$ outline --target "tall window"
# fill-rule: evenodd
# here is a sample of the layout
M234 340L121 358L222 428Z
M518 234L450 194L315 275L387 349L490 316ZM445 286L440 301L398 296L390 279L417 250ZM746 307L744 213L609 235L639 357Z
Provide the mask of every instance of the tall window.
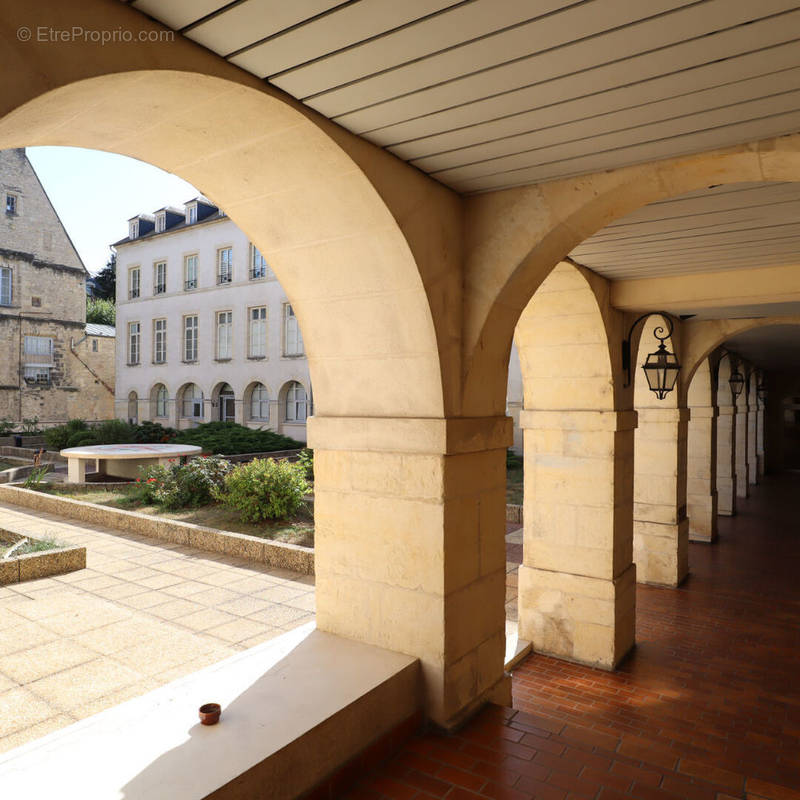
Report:
M232 356L232 311L217 312L217 359L230 359Z
M154 347L153 357L154 363L161 364L166 362L167 354L167 318L153 320L153 349Z
M305 388L298 382L291 382L287 388L285 408L285 418L287 422L305 422L307 415L307 402Z
M51 337L25 336L23 347L25 361L23 372L24 379L30 383L48 384L50 380L50 372L52 364L53 342Z
M160 384L156 392L155 405L155 416L163 418L168 416L168 393L166 387L162 384Z
M232 248L228 247L217 250L217 284L230 283L232 280Z
M263 306L250 309L249 328L249 357L256 358L261 358L266 356L267 337L267 308Z
M167 263L164 261L154 263L154 294L166 293L167 267Z
M11 215L15 215L17 212L18 205L16 196L12 194L6 194L6 214Z
M0 305L9 306L12 304L13 298L13 272L11 268L7 267L0 267Z
M135 267L128 270L128 295L129 299L134 299L140 297L140 291L141 275L139 267Z
M198 257L195 253L194 255L189 255L184 258L184 286L185 290L197 289Z
M130 391L128 398L128 418L131 423L138 424L138 394L134 391Z
M291 305L287 303L284 306L284 356L298 356L304 354L304 348L303 341L298 322Z
M139 364L140 360L140 322L130 322L128 325L128 364Z
M256 383L252 391L250 403L250 418L256 420L269 420L269 399L266 387L260 383Z
M187 207L186 218L186 224L192 224L197 222L197 205L192 205Z
M134 239L138 238L139 224L138 220L133 220L129 222L129 238Z
M181 411L183 417L195 419L201 419L203 416L203 397L202 392L196 384L189 384L184 390L183 394Z
M255 246L256 245L251 245L251 268L250 275L251 279L254 279L267 277L270 271L265 258Z
M164 212L160 214L156 215L155 222L155 232L159 233L164 231L166 227L166 216Z
M194 315L184 317L184 361L193 362L197 360L198 356L198 317Z

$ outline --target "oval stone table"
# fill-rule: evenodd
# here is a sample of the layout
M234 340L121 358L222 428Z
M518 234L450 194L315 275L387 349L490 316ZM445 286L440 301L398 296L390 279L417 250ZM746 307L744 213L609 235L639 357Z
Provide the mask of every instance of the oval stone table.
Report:
M93 460L97 461L96 471L110 476L133 479L139 477L139 468L158 464L167 464L172 460L200 454L202 450L200 446L165 444L114 444L110 445L92 445L63 449L60 454L67 459L68 466L67 483L85 483L86 461Z

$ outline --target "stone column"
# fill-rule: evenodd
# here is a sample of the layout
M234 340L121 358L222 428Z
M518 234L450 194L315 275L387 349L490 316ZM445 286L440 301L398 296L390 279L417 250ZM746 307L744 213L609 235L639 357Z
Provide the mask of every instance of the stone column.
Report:
M717 426L717 484L718 514L730 517L736 513L736 461L735 457L736 445L736 407L732 405L720 405L718 409Z
M636 412L524 410L521 415L524 438L525 483L523 563L519 571L519 636L532 642L536 651L608 669L616 666L634 644L636 568L632 562L632 479L633 433L636 423Z
M638 582L677 587L688 574L688 536L686 460L689 410L685 408L660 409L648 407L638 409L639 421L635 436L634 522L634 558Z
M736 398L735 415L735 434L736 438L735 451L736 493L738 497L745 498L749 497L749 472L748 453L749 449L748 402L744 391Z
M748 440L747 444L748 450L748 479L750 485L756 485L758 481L757 458L757 430L758 402L756 397L755 384L755 377L751 376L750 383L751 385L748 400L748 411L747 415L748 435Z
M717 426L718 408L711 406L693 406L691 410L691 416L688 427L687 452L687 500L689 523L689 541L714 542L717 537L718 494L717 489Z
M757 474L759 478L764 476L765 472L765 450L764 433L765 435L764 425L765 411L763 402L759 402L756 420L756 464Z
M452 727L487 699L510 704L510 681L504 674L505 626L505 456L512 439L511 421L506 417L471 419L350 418L313 416L308 421L309 446L315 449L315 554L317 627L321 630L415 656L421 661L425 707L429 718L441 726Z

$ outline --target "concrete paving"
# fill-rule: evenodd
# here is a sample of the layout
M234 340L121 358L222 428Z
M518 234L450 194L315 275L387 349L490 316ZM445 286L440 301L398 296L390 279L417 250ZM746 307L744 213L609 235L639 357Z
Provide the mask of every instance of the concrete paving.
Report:
M0 527L26 534L87 546L87 568L74 573L0 588L0 753L165 684L314 619L314 577L95 526L91 526L13 506L1 506Z

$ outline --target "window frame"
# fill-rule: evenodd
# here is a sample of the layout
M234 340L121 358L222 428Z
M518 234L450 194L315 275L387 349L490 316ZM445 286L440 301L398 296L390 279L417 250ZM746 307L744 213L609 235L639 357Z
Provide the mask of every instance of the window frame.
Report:
M4 306L9 307L13 305L14 295L14 268L3 264L0 268L0 306ZM5 283L7 287L7 292L4 299L3 287ZM6 276L4 280L4 273Z
M298 320L290 302L283 302L283 346L282 350L283 357L290 358L299 358L305 356L304 343ZM290 341L290 327L294 328L295 349L290 351L289 343Z
M6 191L5 194L5 213L9 216L19 216L20 212L20 196L16 192ZM9 210L9 200L12 201L13 208Z
M186 419L191 419L195 420L204 418L203 410L204 398L203 393L199 386L195 383L190 383L184 390L181 397L181 418ZM192 395L187 400L187 393L189 386L193 387ZM188 414L186 412L188 403L192 404L192 413ZM199 397L194 393L194 389L199 389ZM199 410L199 413L194 413L195 410Z
M167 317L153 319L153 364L165 364L167 361Z
M169 415L168 410L169 394L165 385L161 383L156 391L155 406L154 417L159 418L168 418ZM160 413L163 404L163 413ZM162 396L162 391L163 393L163 399Z
M216 360L221 361L226 361L232 359L233 355L233 321L232 308L215 312L215 340ZM223 352L221 336L223 331L225 331L225 342L226 348ZM228 317L224 321L223 317Z
M197 362L199 355L199 314L188 314L183 316L182 335L182 361L185 363L193 363ZM186 334L192 332L193 357L189 356L189 341ZM191 319L194 324L190 327L188 324Z
M192 253L184 255L184 291L190 291L198 287L199 259L198 253ZM192 259L194 260L194 278L189 278L189 264Z
M217 248L216 261L216 272L218 285L233 283L233 245L226 245L221 247ZM222 268L223 264L223 253L229 253L229 257L225 260L226 268L224 272Z
M167 290L167 259L162 259L153 262L153 295L164 294ZM163 282L159 282L159 268L163 266Z
M128 299L131 300L141 298L141 266L138 265L128 267ZM135 290L134 287L134 282L133 277L136 273Z
M270 403L269 394L266 386L262 382L257 382L253 387L250 394L249 405L249 419L260 422L269 421L270 417ZM254 408L257 403L260 410L258 414L254 414ZM266 406L266 415L263 415L263 410Z
M141 364L141 325L140 321L128 321L127 326L127 366L133 366ZM133 327L136 326L135 337L135 341ZM136 356L134 361L133 355Z
M266 305L248 307L247 344L247 348L248 358L255 359L266 359L268 351L268 323L269 317L268 310ZM254 323L259 322L259 327L262 328L260 347L254 349ZM263 312L258 320L254 318L254 314L258 312ZM258 348L264 352L255 352Z
M308 394L303 384L298 381L294 380L288 384L284 401L284 421L288 423L301 424L305 424L308 416ZM299 418L297 412L301 405L303 409L303 417ZM293 413L293 417L289 415L290 402L294 406ZM297 398L297 393L298 389L302 390L302 399Z

